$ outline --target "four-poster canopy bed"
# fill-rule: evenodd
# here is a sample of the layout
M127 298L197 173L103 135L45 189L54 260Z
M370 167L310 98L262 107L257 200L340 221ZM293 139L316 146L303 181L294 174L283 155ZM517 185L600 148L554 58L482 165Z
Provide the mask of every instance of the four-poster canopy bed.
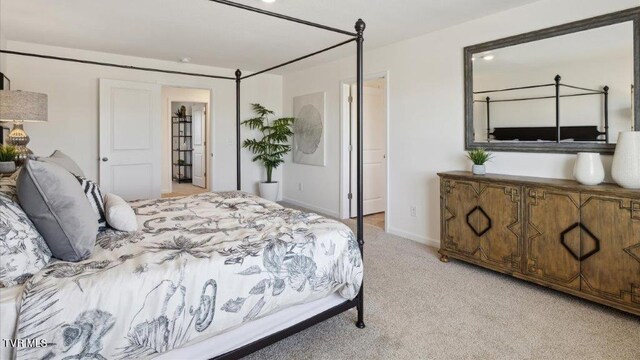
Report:
M240 131L241 119L241 86L243 80L271 71L353 42L356 42L356 57L357 91L356 101L357 117L357 205L356 236L357 246L356 250L363 259L364 233L363 210L363 77L363 35L365 28L365 23L360 18L355 24L355 32L343 30L303 20L226 0L209 0L213 2L272 17L348 36L348 39L337 44L266 69L245 75L238 69L233 77L184 72L85 60L40 54L4 50L0 50L2 53L20 56L25 56L64 61L137 70L229 80L236 81L236 120L237 190L241 190L241 135ZM242 344L222 354L215 355L214 359L235 359L249 354L325 320L353 308L357 308L357 317L356 326L364 329L364 303L363 286L360 286L356 296L350 299L344 299L338 304L304 319L292 325L278 331L270 333L265 336L259 336L258 340ZM142 207L149 206L145 203ZM215 292L215 281L213 284Z
M564 140L581 141L589 141L609 143L609 86L603 86L602 90L592 89L561 83L561 75L555 75L553 83L541 84L490 90L474 91L473 95L488 94L484 99L474 99L473 103L486 103L486 115L487 143L493 140L504 141L554 141L558 143ZM495 127L492 132L491 121L491 104L495 103L555 99L555 126L513 127ZM599 131L598 126L581 125L577 126L561 126L560 99L567 97L578 97L590 95L602 95L603 103L604 131ZM499 99L491 98L490 94L540 88L555 87L555 95L548 95ZM569 94L560 94L561 87L582 91Z

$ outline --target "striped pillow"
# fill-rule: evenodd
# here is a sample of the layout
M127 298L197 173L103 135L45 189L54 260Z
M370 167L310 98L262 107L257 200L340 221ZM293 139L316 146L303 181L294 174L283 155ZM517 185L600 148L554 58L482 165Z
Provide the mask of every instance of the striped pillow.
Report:
M100 189L98 185L92 181L80 176L74 175L79 182L85 194L88 199L91 206L97 216L98 222L98 230L101 231L105 230L107 226L104 208L104 200Z

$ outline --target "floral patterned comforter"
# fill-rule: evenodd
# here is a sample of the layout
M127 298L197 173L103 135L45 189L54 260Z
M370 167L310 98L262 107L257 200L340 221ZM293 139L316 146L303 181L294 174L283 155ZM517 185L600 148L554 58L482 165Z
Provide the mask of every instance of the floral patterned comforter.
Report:
M187 197L132 202L141 230L132 234L109 230L99 235L94 253L90 259L78 263L52 262L25 284L16 337L24 339L46 339L47 347L18 348L17 359L47 358L138 359L149 358L187 343L211 336L295 304L309 302L337 292L347 299L356 298L362 281L363 266L357 242L347 225L320 216L286 208L245 193L231 192L202 194Z

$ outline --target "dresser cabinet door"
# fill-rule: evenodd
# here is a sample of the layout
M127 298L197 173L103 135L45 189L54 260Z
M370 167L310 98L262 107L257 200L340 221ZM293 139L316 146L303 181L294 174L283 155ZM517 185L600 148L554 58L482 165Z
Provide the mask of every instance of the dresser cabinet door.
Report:
M522 222L521 199L521 187L497 183L480 183L480 190L478 206L472 216L477 216L477 231L481 233L480 238L481 257L482 261L510 272L517 271L522 272Z
M580 290L580 264L579 257L581 252L580 243L580 194L561 190L533 187L526 187L525 192L525 273L546 282L576 290Z
M581 222L583 226L582 233L582 251L581 290L593 295L640 308L640 199L631 199L583 193L582 198Z
M496 183L484 183L447 179L443 179L441 183L442 229L442 245L444 249L454 252L458 255L481 261L493 267L508 272L521 271L522 248L521 244L522 234L522 221L520 187Z
M445 249L470 258L479 258L479 239L467 222L467 215L477 206L479 190L479 186L476 182L448 179L444 178L441 182L442 245Z

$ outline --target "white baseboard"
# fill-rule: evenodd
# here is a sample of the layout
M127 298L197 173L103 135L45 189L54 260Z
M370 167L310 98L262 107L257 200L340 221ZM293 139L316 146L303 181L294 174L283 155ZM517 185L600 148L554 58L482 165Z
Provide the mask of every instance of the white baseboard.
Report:
M440 248L440 241L432 239L399 229L392 227L388 227L387 232L393 235L399 236L410 240L425 244L426 245L438 249Z
M318 213L321 215L326 215L330 217L337 218L339 218L339 212L319 207L303 202L285 197L283 197L282 201L286 203L290 203L290 204L308 209Z
M432 239L399 229L389 226L387 228L387 232L393 235L399 236L413 241L421 243L433 248L440 249L440 241L438 240ZM282 201L293 205L305 208L318 213L321 215L324 215L339 219L339 212L319 207L300 201L285 197L282 200Z

